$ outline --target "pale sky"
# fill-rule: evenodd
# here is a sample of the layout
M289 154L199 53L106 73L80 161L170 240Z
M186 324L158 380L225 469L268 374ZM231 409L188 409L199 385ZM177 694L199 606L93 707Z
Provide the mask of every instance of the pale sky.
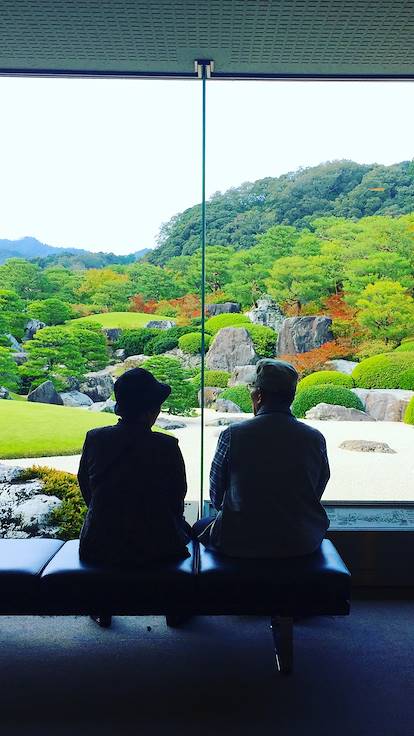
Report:
M0 238L16 239L29 234L48 244L126 253L154 245L160 225L175 214L200 201L201 84L196 81L93 80L0 78ZM273 176L328 160L347 158L360 162L389 164L413 158L414 83L344 83L236 82L210 81L207 86L207 194L268 176Z

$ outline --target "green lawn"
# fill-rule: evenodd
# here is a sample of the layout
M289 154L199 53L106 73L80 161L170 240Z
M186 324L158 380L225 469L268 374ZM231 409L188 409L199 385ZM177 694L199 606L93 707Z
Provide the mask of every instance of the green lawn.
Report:
M73 324L92 321L97 322L104 328L114 328L133 329L145 327L148 322L154 320L165 320L170 318L160 315L156 315L134 312L110 312L108 313L104 313L92 315L68 321L67 324Z
M115 424L118 420L113 414L105 413L96 413L81 409L22 401L2 400L0 404L0 458L35 457L76 454L81 451L86 432L90 429L96 427Z

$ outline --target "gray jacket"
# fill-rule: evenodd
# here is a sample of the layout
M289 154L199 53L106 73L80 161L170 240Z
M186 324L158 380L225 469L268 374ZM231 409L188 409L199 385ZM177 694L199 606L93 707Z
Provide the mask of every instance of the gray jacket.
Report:
M276 411L261 409L255 418L231 426L222 433L212 467L211 480L214 490L213 501L218 509L217 519L200 535L200 540L207 546L231 556L244 557L287 557L308 554L318 548L329 526L329 521L320 500L330 476L325 440L322 433L295 419L287 407Z

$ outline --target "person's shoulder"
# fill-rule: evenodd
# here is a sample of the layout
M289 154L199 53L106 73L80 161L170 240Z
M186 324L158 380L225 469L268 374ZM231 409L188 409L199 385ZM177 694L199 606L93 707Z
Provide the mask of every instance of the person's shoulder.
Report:
M173 448L178 446L178 439L174 436L170 434L166 434L165 432L156 431L152 431L151 435L153 443L159 445L160 447Z
M110 425L101 427L97 427L90 430L86 433L86 439L91 441L98 440L105 438L110 438L117 434L119 430L118 423L114 425Z
M302 421L298 419L294 418L295 426L300 433L305 436L309 439L313 439L314 442L321 445L325 445L326 441L324 435L317 429Z

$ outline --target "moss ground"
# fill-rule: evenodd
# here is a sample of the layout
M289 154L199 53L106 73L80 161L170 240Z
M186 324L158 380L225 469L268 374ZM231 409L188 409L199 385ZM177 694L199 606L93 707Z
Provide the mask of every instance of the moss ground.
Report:
M170 319L168 317L164 317L161 315L156 315L134 312L109 312L99 314L91 315L87 317L82 317L74 320L70 320L67 324L73 324L93 321L98 323L105 328L112 328L135 329L145 327L148 322L154 320Z

